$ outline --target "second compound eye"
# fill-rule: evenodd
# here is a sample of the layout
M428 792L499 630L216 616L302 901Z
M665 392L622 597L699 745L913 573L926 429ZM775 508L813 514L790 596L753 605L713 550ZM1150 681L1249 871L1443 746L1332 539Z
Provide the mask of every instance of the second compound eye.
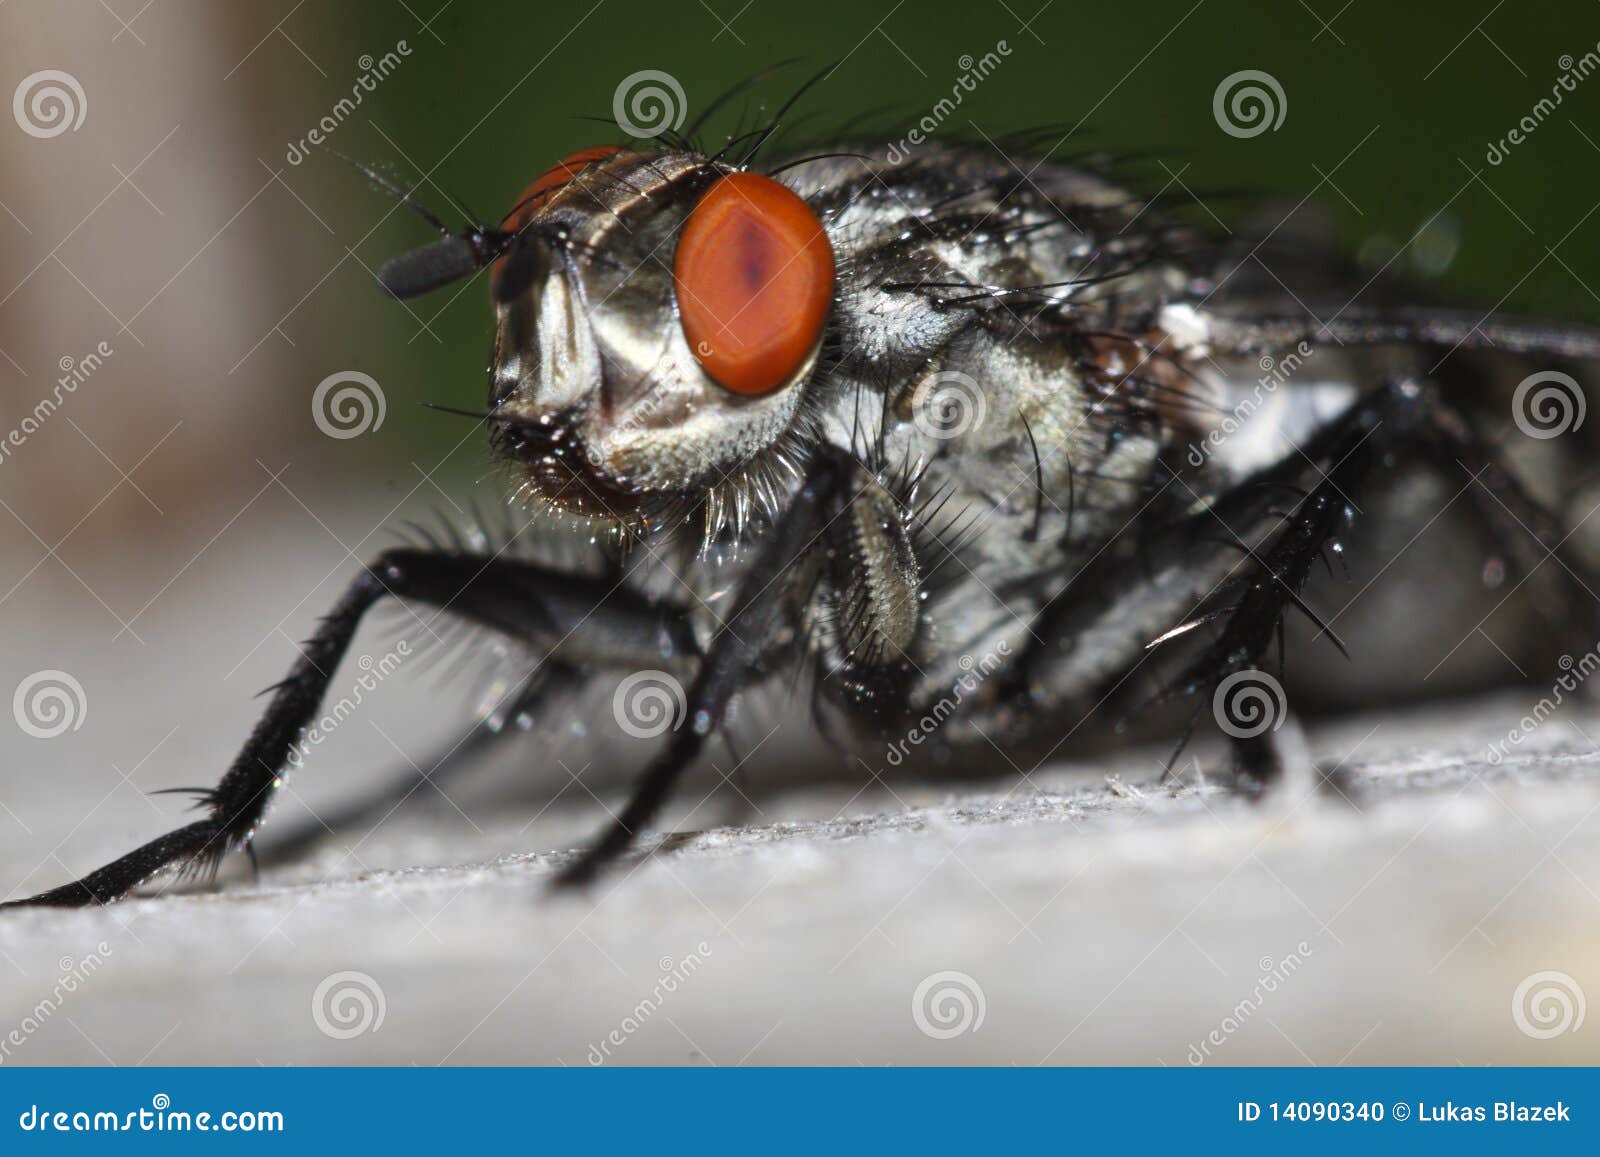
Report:
M835 268L832 248L817 216L798 195L772 178L752 173L732 173L714 182L690 213L679 238L674 263L676 296L684 335L706 373L731 392L751 396L769 393L789 381L815 350L826 322L833 293Z
M621 150L615 146L600 146L577 151L563 158L546 170L524 191L513 212L519 219L523 219L552 195L572 182L587 168L617 155Z

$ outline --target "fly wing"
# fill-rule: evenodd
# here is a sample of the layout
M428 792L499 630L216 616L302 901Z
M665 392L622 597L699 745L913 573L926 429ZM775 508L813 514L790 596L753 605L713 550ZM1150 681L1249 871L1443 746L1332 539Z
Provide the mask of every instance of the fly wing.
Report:
M1472 350L1493 350L1516 355L1544 355L1577 360L1600 360L1600 329L1550 321L1513 318L1458 309L1423 307L1332 307L1322 319L1312 315L1312 308L1291 305L1276 312L1258 306L1248 315L1225 310L1209 311L1213 338L1219 346L1243 353L1304 342L1362 346L1400 344Z
M1197 307L1211 323L1210 338L1216 350L1245 356L1293 347L1301 343L1362 347L1400 345L1582 360L1600 360L1600 329L1544 319L1528 319L1428 304L1428 291L1383 269L1375 274L1341 256L1331 219L1307 205L1283 215L1261 212L1236 234L1193 247L1193 269L1206 270Z

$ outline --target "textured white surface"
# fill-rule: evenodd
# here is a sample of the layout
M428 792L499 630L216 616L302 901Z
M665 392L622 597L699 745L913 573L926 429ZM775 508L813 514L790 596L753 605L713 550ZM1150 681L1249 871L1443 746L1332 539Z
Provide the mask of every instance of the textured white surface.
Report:
M1210 1063L1600 1063L1600 1012L1546 1040L1518 1029L1512 996L1530 974L1557 970L1588 996L1600 996L1600 762L1586 754L1596 720L1551 721L1498 769L1481 762L1486 748L1528 705L1514 694L1445 709L1345 722L1312 732L1319 757L1350 755L1357 808L1319 798L1247 806L1214 789L1169 791L1152 783L1155 754L1131 753L1109 787L1104 768L1064 768L961 788L809 788L757 799L756 823L692 836L580 897L550 897L545 849L574 846L599 817L594 800L564 798L528 827L533 808L492 800L465 819L448 806L406 808L375 830L330 837L306 859L210 894L137 901L99 912L8 914L0 923L0 1026L20 1025L55 986L61 964L107 943L106 962L7 1055L7 1063L590 1063L607 1051L613 1063L1191 1063L1211 1032ZM319 983L341 971L362 972L382 994L382 1025L343 1040L320 1031L312 1006ZM943 971L982 994L983 1022L944 1040L920 1031L912 1006L919 985ZM1261 972L1293 956L1284 981L1258 988ZM663 962L685 978L658 989ZM14 846L4 866L27 872Z

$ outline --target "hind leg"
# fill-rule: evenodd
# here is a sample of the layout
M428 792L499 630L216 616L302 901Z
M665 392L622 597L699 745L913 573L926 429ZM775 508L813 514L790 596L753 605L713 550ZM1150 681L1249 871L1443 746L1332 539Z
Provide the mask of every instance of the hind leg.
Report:
M1282 777L1285 763L1269 735L1240 735L1240 721L1230 718L1224 690L1255 687L1277 699L1266 707L1282 721L1288 705L1281 685L1261 668L1275 635L1282 647L1282 622L1291 609L1303 613L1316 629L1314 637L1344 648L1334 631L1341 611L1322 619L1300 597L1314 565L1358 516L1354 505L1377 473L1418 457L1446 476L1462 479L1463 491L1498 547L1521 575L1518 586L1549 562L1560 568L1562 598L1546 613L1556 630L1587 642L1600 607L1597 581L1565 547L1558 521L1533 498L1458 410L1445 402L1433 385L1401 380L1371 391L1341 423L1346 432L1333 446L1319 480L1289 512L1282 528L1262 545L1247 552L1246 574L1223 589L1222 596L1233 603L1217 636L1176 681L1174 692L1212 695L1216 722L1232 737L1242 782L1248 789L1263 790Z

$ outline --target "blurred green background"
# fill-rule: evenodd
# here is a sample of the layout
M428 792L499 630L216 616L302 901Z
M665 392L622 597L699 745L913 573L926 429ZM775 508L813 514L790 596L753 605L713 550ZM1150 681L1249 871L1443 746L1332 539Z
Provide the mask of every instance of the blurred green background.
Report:
M1150 0L1137 6L1040 0L823 0L802 6L765 0L534 5L508 1L452 4L425 29L391 3L347 3L308 11L326 59L349 62L406 38L414 53L361 110L378 127L341 126L336 147L409 173L408 160L481 214L498 215L553 158L617 135L583 117L608 117L617 83L640 69L661 69L681 81L691 116L725 88L780 60L800 58L732 107L774 106L809 73L834 61L839 67L800 106L806 116L797 138L821 141L863 114L918 119L957 83L963 56L980 57L1004 40L1012 52L941 127L934 139L993 136L1041 125L1083 125L1061 148L1149 154L1161 183L1161 161L1191 190L1237 190L1286 209L1312 194L1296 225L1323 213L1345 254L1375 268L1416 237L1390 268L1446 301L1582 320L1600 320L1600 219L1600 77L1583 82L1503 164L1490 166L1485 153L1555 85L1564 55L1580 57L1600 42L1600 8L1586 0L1538 0L1499 8L1490 0L1428 0L1399 5L1343 0ZM453 299L445 292L418 304L443 341L410 341L418 326L371 296L349 268L338 305L325 313L325 341L373 357L403 345L403 368L431 400L467 407L481 402L489 323L482 286ZM1227 136L1213 120L1212 95L1221 79L1242 68L1268 71L1284 88L1288 111L1281 128L1246 140ZM374 216L374 199L333 164L310 162L294 175L299 194L319 207L336 204L352 233ZM358 249L370 265L425 238L421 225L396 216ZM439 418L414 416L405 429L419 447L437 436ZM1230 224L1249 215L1246 197L1208 202Z

